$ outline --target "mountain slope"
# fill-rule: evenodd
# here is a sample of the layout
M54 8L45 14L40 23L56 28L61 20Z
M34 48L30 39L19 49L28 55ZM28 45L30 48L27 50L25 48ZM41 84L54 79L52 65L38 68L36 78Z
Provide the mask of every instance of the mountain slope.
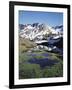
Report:
M47 37L51 35L57 35L58 33L58 31L53 28L49 26L44 24L36 25L37 26L31 25L30 24L28 25L23 29L20 31L20 37L26 38L31 40L42 39Z

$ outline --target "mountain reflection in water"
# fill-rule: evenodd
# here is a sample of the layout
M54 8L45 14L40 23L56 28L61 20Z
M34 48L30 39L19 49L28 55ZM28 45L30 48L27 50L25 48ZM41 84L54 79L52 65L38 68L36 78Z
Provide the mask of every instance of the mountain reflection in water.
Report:
M28 61L29 63L34 64L39 64L41 68L44 68L46 66L51 66L59 62L56 60L51 60L47 58L43 58L45 59L32 59Z

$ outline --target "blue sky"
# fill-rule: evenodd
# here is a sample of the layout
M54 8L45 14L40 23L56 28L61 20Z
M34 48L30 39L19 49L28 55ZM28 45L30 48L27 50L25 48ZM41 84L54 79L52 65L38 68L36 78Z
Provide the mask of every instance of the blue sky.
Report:
M31 24L39 22L37 23L43 23L47 24L51 26L54 26L63 24L63 13L53 12L47 12L33 11L21 11L20 9L19 14L19 24Z

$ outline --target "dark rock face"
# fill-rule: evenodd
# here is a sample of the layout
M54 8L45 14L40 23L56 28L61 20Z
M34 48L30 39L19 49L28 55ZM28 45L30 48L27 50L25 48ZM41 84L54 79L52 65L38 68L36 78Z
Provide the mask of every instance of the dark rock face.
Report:
M55 46L59 48L63 48L63 38L61 37L59 41L53 44Z
M37 27L39 23L33 23L32 26L37 28Z
M50 46L55 46L59 48L63 48L63 37L59 38L59 41L57 42L53 42L55 43L51 44L49 42L45 42L37 45L39 45Z
M38 44L39 45L41 45L49 47L52 49L51 52L58 53L62 55L63 53L63 37L59 38L58 42L55 42L51 44L52 43L46 42ZM52 48L55 46L57 48Z
M59 25L61 26L56 26L55 29L62 28L63 28L63 25Z
M23 24L19 24L19 30L20 30L24 29L24 25Z

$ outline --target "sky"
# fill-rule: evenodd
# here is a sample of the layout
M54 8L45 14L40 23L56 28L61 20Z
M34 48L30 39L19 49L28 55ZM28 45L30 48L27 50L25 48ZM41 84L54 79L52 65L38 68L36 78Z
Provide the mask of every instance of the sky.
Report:
M63 25L63 13L57 12L47 12L33 11L24 11L20 10L19 13L19 24L29 24L38 23L42 23L52 26Z

